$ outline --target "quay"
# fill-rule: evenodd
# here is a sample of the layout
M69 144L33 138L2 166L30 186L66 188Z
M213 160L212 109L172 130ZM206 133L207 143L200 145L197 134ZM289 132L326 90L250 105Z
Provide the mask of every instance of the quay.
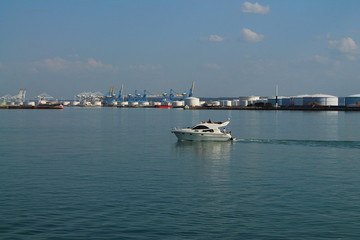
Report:
M268 97L254 96L226 97L205 97L201 98L193 96L194 86L194 81L188 93L185 92L181 93L176 92L172 89L168 92L160 94L151 94L145 90L142 94L136 90L134 94L123 94L124 88L122 84L118 94L115 94L115 90L112 86L108 93L104 95L100 92L83 92L76 95L74 100L58 100L45 93L37 95L34 100L25 100L26 89L21 89L16 96L6 95L0 98L0 109L61 109L64 107L107 107L130 108L179 108L189 110L246 110L277 111L281 110L290 111L360 111L360 94L351 95L346 97L340 97L324 94L305 94L294 96L278 96L278 90L276 86L276 96L266 96Z
M35 100L31 100L25 101L26 89L20 89L19 94L14 96L6 95L0 98L0 109L61 109L65 107L107 107L130 108L175 108L189 110L236 110L285 111L360 111L360 94L351 95L346 97L340 97L324 94L300 95L288 97L279 96L276 90L276 96L265 97L255 96L231 97L223 97L211 98L209 97L201 98L193 96L194 82L193 82L189 92L180 94L171 89L169 93L157 94L150 94L145 90L140 94L136 89L134 94L123 94L123 84L117 96L113 87L110 88L109 92L105 95L99 92L84 92L76 95L74 100L64 100L60 101L45 93L37 95Z
M338 106L277 106L279 107L271 106L189 106L187 105L183 107L175 106L170 106L163 109L168 109L175 108L173 109L195 110L237 110L260 111L360 111L360 107ZM47 105L37 105L33 106L23 105L0 105L0 109L62 109L65 107L61 104ZM112 106L119 108L160 108L156 106L149 105L147 106ZM73 107L71 106L65 106L68 107ZM108 106L102 106L105 107L110 107Z
M230 107L224 106L203 106L189 107L187 106L183 109L190 110L250 110L271 111L277 111L281 110L290 111L360 111L360 107L335 106L277 106L279 107L271 106L262 106L258 107L252 106L228 106Z
M33 106L15 105L0 105L0 109L62 109L64 108L63 105L59 104L60 105L39 105Z

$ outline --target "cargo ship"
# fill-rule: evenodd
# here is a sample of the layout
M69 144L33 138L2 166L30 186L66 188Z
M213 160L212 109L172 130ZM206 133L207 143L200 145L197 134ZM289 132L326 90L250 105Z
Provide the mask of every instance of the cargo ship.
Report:
M42 104L39 104L33 107L36 109L62 109L65 107L60 103L46 103Z
M156 105L153 107L158 108L168 108L166 109L173 107L170 105Z

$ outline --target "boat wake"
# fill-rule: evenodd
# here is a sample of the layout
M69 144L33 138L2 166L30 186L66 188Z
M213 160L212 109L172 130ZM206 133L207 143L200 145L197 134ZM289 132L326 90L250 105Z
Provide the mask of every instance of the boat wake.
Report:
M359 148L360 150L360 141L349 141L327 140L293 140L283 139L285 140L279 139L237 139L233 141L235 142L246 143L251 143L272 144L293 145L309 146L316 147L323 147L342 148Z

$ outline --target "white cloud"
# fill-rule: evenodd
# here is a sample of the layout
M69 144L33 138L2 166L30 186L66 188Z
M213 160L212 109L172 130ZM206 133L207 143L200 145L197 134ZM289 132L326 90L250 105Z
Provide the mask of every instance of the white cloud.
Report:
M262 14L266 14L270 11L270 7L268 6L263 6L256 2L256 3L245 2L242 7L242 11L248 13Z
M335 40L330 40L328 41L329 47L330 48L335 50L345 55L346 59L353 61L357 60L358 58L357 56L360 52L359 46L357 44L353 39L349 37L350 38L344 38L339 41Z
M58 57L50 59L46 59L42 62L38 62L37 65L41 65L47 68L55 70L59 70L64 69L71 65L71 63L70 62Z
M52 58L48 58L41 61L39 61L32 63L32 69L34 72L38 72L45 69L48 70L56 71L73 70L71 71L80 70L98 69L107 70L114 70L113 66L108 64L104 64L100 61L98 61L93 58L89 58L85 61L75 60L67 60L60 57L56 57Z
M337 50L343 53L347 53L354 54L359 53L359 48L355 41L351 38L350 37L348 38L343 38L343 39L339 41L335 40L331 40L328 42L330 48Z
M224 38L218 35L210 35L210 37L205 38L202 40L213 42L221 42L225 40Z
M159 70L163 69L163 66L160 64L154 64L156 65L149 64L145 65L143 64L140 64L136 65L130 65L127 67L131 70L149 71L151 71Z
M332 58L317 55L311 58L311 60L321 64L327 65L331 64L329 65L339 65L340 63L341 62L331 59Z
M251 42L253 43L262 41L264 38L264 36L260 34L258 34L254 32L249 29L245 28L243 28L241 34L244 41Z
M90 67L99 68L106 68L111 67L110 65L106 65L101 62L102 61L97 61L93 58L89 58L87 59L87 63Z
M315 62L316 62L320 63L325 64L329 63L331 60L327 57L325 57L317 55L312 58Z
M356 56L352 55L347 55L346 58L351 61L354 61L358 59Z
M219 65L215 63L209 63L202 65L206 68L210 69L217 70L221 69L220 65Z

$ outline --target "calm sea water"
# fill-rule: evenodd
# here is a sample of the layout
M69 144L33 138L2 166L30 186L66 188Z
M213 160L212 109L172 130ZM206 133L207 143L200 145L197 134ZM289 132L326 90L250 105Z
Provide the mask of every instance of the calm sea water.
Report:
M162 109L74 108L66 108L62 110L0 110L0 239L360 239L360 113L347 112L226 111ZM190 126L202 120L226 120L230 116L232 120L228 128L238 140L232 143L214 142L210 143L180 142L170 132L171 127Z

